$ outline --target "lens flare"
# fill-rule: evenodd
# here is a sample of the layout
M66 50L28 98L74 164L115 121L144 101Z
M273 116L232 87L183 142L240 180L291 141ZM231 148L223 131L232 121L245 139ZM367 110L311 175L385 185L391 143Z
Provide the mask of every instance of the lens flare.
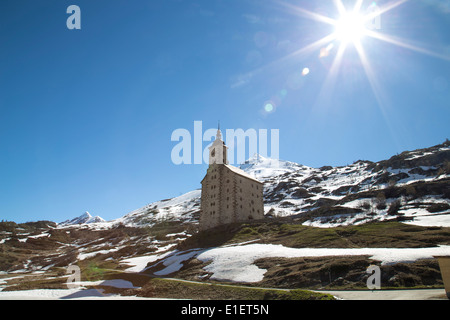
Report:
M266 102L264 106L264 110L268 113L269 113L273 112L275 108L274 109L274 104L271 102Z

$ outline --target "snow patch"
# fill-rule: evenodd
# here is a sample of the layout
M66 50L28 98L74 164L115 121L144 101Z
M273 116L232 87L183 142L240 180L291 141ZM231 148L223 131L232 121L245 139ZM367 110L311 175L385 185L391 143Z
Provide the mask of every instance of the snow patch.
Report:
M247 244L249 245L221 247L202 251L196 258L204 262L213 261L203 269L213 274L211 278L224 281L245 282L257 282L262 280L266 271L254 265L255 261L262 258L285 258L308 257L341 256L362 256L366 255L375 260L380 261L383 265L401 262L411 262L421 259L430 259L437 255L450 255L450 246L441 246L433 248L323 248L289 248L282 245L264 244Z

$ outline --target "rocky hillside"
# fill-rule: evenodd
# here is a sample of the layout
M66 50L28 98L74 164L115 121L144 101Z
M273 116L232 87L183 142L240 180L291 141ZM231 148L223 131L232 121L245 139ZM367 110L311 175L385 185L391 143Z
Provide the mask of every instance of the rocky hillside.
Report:
M358 161L348 166L312 168L305 167L277 176L266 177L265 203L271 215L294 215L308 225L323 227L347 225L377 220L400 218L421 225L449 225L450 201L450 142L433 147L404 153L380 162ZM261 164L255 162L250 169L257 174Z

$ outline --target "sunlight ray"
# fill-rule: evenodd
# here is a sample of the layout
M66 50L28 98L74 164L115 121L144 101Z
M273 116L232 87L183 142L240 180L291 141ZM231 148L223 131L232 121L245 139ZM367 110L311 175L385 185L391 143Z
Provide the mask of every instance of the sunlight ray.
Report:
M370 30L366 30L366 35L379 40L398 46L407 49L420 53L427 55L444 60L450 61L450 56L441 54L410 44L404 42L404 40L376 32Z
M313 52L328 45L335 40L335 36L332 34L330 34L302 48L273 61L259 67L250 71L243 76L253 77L256 74L260 73L264 70L267 70L271 68L277 68L282 62L299 55L306 54Z
M379 11L373 14L380 15L392 10L397 7L411 0L400 0L390 3L379 9Z
M347 11L345 7L342 2L342 0L333 0L334 3L337 9L340 16L345 15Z
M360 12L362 5L364 0L357 0L355 5L353 9L354 14L355 13Z
M335 38L336 38L334 34L330 34L326 36L302 48L294 52L287 56L289 57L314 51L326 45L335 40Z
M381 17L381 15L389 11L390 11L406 2L410 1L408 0L399 0L386 5L385 6L381 8L375 5L373 6L369 6L369 8L365 11L367 12L362 13L364 21L367 23L368 22Z
M398 136L399 136L396 132L395 128L392 124L386 110L386 106L389 106L389 101L386 96L383 92L382 88L379 83L375 73L373 70L362 45L359 41L354 44L365 72L373 93L377 102L378 107L389 130L391 136L396 145L399 146Z
M303 16L316 21L321 22L332 25L335 23L335 20L329 17L316 13L310 11L284 2L280 2L280 4L292 10L298 14L298 15Z
M332 67L330 68L328 76L330 79L335 78L336 78L339 69L341 65L341 63L343 59L344 53L346 49L347 48L345 44L341 44L343 45L340 45L335 58L333 62ZM327 83L329 80L327 77Z
M383 95L382 93L374 72L367 57L363 47L362 46L360 42L355 42L355 48L358 54L367 77L377 100L380 106L384 104L383 101ZM383 114L385 114L384 111Z
M325 80L322 86L318 99L315 104L317 106L329 105L329 101L325 101L332 96L332 92L334 88L337 77L341 66L345 51L347 47L346 44L341 44L339 47L335 57Z

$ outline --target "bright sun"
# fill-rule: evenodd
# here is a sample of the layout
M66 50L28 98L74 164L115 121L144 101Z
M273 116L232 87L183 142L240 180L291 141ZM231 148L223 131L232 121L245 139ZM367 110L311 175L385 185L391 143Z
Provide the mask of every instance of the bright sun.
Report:
M290 11L307 18L329 25L333 28L332 32L289 55L288 57L314 51L316 50L320 51L319 58L324 59L329 56L334 49L335 51L334 59L331 63L327 77L324 82L322 90L324 92L332 88L337 79L338 74L341 70L341 65L345 58L345 52L349 45L353 46L359 57L359 59L377 99L381 105L382 97L381 86L376 76L376 70L373 69L366 51L365 44L362 40L366 38L379 40L389 44L448 61L450 61L450 56L419 47L400 38L391 36L385 32L379 32L382 28L382 15L392 10L409 1L410 0L392 0L380 8L375 1L361 0L354 0L354 4L353 8L348 8L344 5L343 0L333 0L334 5L336 6L338 19L336 19L292 5L282 2ZM305 76L311 72L306 67L301 74ZM369 7L363 7L364 1L370 2Z
M334 23L335 27L334 36L340 41L346 43L354 43L359 41L365 34L367 30L365 24L365 18L361 13L353 12L343 13L339 20Z

